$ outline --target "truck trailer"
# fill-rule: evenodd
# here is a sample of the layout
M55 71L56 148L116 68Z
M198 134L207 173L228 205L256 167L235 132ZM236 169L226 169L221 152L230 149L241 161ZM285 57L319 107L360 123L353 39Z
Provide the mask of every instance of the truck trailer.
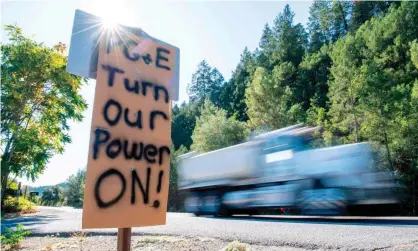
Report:
M373 167L372 150L371 145L367 142L320 148L313 148L310 144L313 138L312 134L320 128L298 124L256 136L243 143L202 154L191 152L178 157L179 185L179 191L185 194L184 207L187 212L197 215L206 215L224 216L240 213L255 214L261 210L272 209L287 209L302 215L345 215L360 207L387 206L394 209L399 204L394 192L397 185L392 173L384 171L376 172Z

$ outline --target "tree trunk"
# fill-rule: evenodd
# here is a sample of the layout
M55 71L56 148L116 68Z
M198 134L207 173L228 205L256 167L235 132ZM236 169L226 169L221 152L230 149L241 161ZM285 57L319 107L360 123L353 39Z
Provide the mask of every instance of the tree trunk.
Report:
M8 179L10 173L8 172L2 177L1 186L1 206L3 209L5 197L7 187L7 183Z
M358 123L357 116L355 115L355 111L353 114L355 122L355 142L358 143L359 141L359 135L358 126L359 128Z
M342 16L341 17L343 22L345 33L344 35L348 33L348 25L347 21L345 17L345 13L342 5L340 1L338 1L338 5Z

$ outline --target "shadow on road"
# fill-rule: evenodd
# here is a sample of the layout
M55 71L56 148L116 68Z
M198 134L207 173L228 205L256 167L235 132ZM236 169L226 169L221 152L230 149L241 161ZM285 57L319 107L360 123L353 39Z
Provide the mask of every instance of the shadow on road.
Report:
M248 221L271 222L289 223L312 224L327 224L350 225L379 226L413 226L418 227L418 218L410 219L393 219L375 218L377 219L369 218L365 219L357 218L343 218L321 217L293 217L271 216L236 216L221 218L207 216L202 217L223 220L237 220Z
M55 215L43 215L37 214L35 215L27 216L12 218L7 219L3 219L1 222L1 233L3 233L6 227L9 228L14 227L19 224L21 224L27 227L34 225L46 224L50 223L50 222L58 219L59 217Z

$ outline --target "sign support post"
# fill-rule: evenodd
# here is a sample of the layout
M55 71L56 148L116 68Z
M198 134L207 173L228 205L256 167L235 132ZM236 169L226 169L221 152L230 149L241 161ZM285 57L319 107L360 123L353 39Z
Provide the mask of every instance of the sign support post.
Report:
M131 228L118 228L117 245L117 251L130 251L131 249Z

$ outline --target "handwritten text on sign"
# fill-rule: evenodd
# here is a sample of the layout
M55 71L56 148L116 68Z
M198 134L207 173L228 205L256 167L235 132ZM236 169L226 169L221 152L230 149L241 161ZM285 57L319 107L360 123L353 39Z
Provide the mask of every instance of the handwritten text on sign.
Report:
M92 124L83 213L83 228L126 227L156 225L165 224L165 219L168 193L171 134L171 104L170 85L172 84L174 69L175 48L157 43L151 39L138 37L131 35L122 40L114 41L111 47L102 42L99 52L97 79Z

